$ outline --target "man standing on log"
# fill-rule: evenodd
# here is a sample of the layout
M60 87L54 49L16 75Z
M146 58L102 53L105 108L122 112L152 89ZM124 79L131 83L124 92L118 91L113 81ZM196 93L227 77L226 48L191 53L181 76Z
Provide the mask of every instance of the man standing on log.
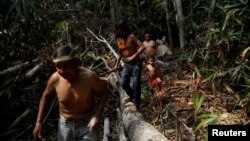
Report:
M52 74L48 81L47 85L40 102L38 114L35 127L33 131L34 137L42 137L43 120L48 109L50 100L56 95L58 99L59 103L59 110L60 116L58 130L58 141L80 141L84 140L93 141L100 141L98 131L104 106L106 105L108 91L103 81L101 81L97 75L93 72L85 68L80 67L80 60L75 50L68 46L64 46L57 49L53 56L54 62L56 68L56 72ZM96 94L100 94L101 98L99 104L100 105L96 105Z
M121 84L123 89L125 90L129 97L129 99L133 101L136 107L137 108L133 107L130 112L135 112L139 110L140 106L141 88L141 81L142 61L140 57L140 54L144 51L145 47L142 43L135 35L131 34L128 24L124 21L115 26L116 30L116 43L119 49L119 56L117 60L115 65L115 69L118 69L119 63L121 59L124 63L124 64L121 76ZM132 76L133 78L133 88L130 87L130 80Z

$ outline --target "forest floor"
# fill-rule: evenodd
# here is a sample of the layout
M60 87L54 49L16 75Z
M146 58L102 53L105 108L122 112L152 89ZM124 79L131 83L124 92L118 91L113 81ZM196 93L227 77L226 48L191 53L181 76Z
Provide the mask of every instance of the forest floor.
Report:
M250 117L246 113L245 107L247 99L241 99L235 94L229 93L219 88L211 89L210 83L199 81L201 78L194 78L189 70L189 67L185 67L185 64L183 64L184 67L178 72L178 66L177 62L169 62L169 67L164 70L163 87L163 96L154 97L154 102L152 102L152 98L149 93L149 89L146 80L146 76L142 74L142 96L141 113L146 121L150 123L171 141L195 141L193 140L203 141L207 140L207 124L233 125L235 124L240 125L249 124ZM112 122L112 120L117 120L114 117L111 121L111 134L112 140L118 140L117 135L117 121ZM199 102L201 95L204 95L204 101L200 103L200 107L195 106L194 94ZM178 79L178 73L182 74L182 79ZM112 113L109 115L116 115L116 113ZM222 92L218 91L222 90Z
M189 67L185 64L183 64L183 69L177 67L181 66L175 61L169 61L169 66L164 70L163 87L163 95L154 98L154 103L152 100L146 79L144 73L142 76L142 96L141 113L146 121L154 126L171 141L192 141L192 140L205 141L207 134L207 124L213 124L230 125L239 124L237 125L249 124L250 117L247 116L245 106L248 99L241 99L235 94L224 91L224 88L211 88L211 83L205 82L198 78L193 77ZM118 128L119 120L117 121L116 111L112 107L119 106L117 94L113 94L110 102L112 104L107 116L111 118L111 140L118 141ZM195 107L194 95L196 95L198 102L202 94L204 97L204 101L200 103L200 108ZM180 80L178 74L178 73L182 75Z
M145 120L153 125L163 134L171 141L188 141L195 140L201 141L206 140L207 132L207 123L211 124L232 125L236 124L240 125L245 124L249 124L250 117L247 116L245 107L248 99L241 99L235 94L230 93L224 90L225 88L217 88L215 89L211 88L211 83L205 82L198 78L193 77L189 67L184 63L182 69L178 68L178 62L168 62L170 63L169 67L165 70L165 74L163 84L163 89L164 95L157 98L156 102L152 103L148 95L143 98L143 103L142 114ZM196 107L198 104L195 105L194 95L198 96L196 100L200 101L199 100L202 94L204 97L204 102L201 102L200 108ZM181 79L178 79L178 75L182 74L181 75Z

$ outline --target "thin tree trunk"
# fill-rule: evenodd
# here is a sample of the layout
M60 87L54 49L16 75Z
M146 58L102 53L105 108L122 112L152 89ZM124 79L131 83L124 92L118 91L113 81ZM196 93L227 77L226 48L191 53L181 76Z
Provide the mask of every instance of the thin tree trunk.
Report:
M169 7L168 2L169 4L169 0L165 0L165 7L166 17L168 32L168 38L170 46L173 52L174 52L173 44L172 35L172 31L170 25L170 20Z
M175 0L176 5L177 17L177 21L179 29L180 46L181 49L183 49L185 45L184 30L184 21L182 9L182 1L180 0Z
M140 16L140 0L135 0L136 5L137 9L137 15Z
M110 4L110 5L111 19L114 25L116 22L116 17L115 13L116 9L115 11L116 0L109 0Z

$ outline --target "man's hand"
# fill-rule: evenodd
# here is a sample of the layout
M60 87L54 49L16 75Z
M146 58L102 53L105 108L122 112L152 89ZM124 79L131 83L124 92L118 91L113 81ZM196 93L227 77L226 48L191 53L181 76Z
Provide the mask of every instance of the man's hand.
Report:
M33 137L35 138L39 137L37 138L42 138L42 123L38 122L37 122L33 131Z
M124 58L123 61L125 63L129 63L130 62L135 58L133 54L132 56Z
M92 117L87 127L88 127L90 131L94 131L98 129L100 125L100 116L98 115L93 117Z

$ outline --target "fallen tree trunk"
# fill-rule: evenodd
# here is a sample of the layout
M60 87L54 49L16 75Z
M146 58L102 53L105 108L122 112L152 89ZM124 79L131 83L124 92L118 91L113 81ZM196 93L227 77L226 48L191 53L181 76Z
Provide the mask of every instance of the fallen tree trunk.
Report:
M40 63L34 67L28 72L25 74L26 79L27 78L31 78L33 76L42 68L43 64L44 63Z
M39 59L35 59L30 62L28 61L24 63L20 64L17 65L7 69L0 71L0 76L3 76L13 72L15 72L29 65L31 64L29 63L36 63L40 60Z
M22 121L23 123L23 120L29 116L31 112L32 111L28 108L13 122L8 128L9 129L10 129L14 127L18 126L18 123L19 125Z
M125 129L131 141L168 141L168 139L163 135L155 128L150 124L145 121L142 116L139 112L132 113L130 112L132 107L135 106L132 102L130 102L126 103L125 99L129 97L127 95L126 93L122 88L119 83L119 79L120 79L117 73L113 73L109 76L109 80L113 87L116 88L119 93L120 99L120 104L122 115L122 119L124 126Z
M119 108L116 109L117 113L119 122L118 125L119 132L118 130L119 134L119 141L128 141L128 140L125 134L124 125L123 125L121 112Z

